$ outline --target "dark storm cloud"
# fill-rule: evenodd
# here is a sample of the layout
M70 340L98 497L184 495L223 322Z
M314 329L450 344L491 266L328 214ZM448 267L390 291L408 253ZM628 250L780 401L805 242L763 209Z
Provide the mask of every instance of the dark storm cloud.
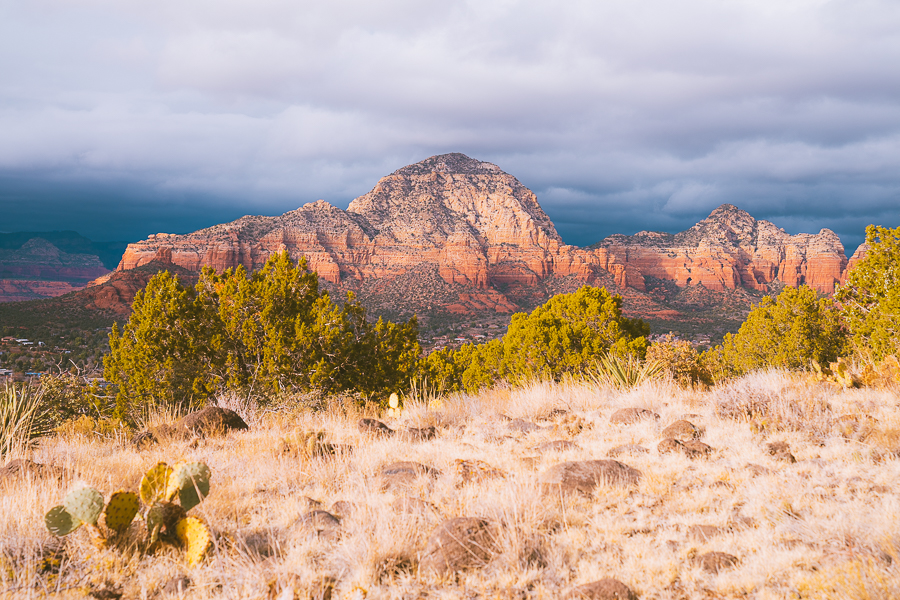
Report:
M321 197L341 207L371 188L380 176L433 154L456 151L496 163L534 190L566 241L584 246L615 232L685 229L723 202L733 203L794 233L832 227L852 250L869 222L900 225L900 6L890 1L669 2L660 0L545 2L490 0L425 3L415 0L308 2L282 0L198 1L35 0L28 3L0 0L0 200L6 209L1 229L34 229L36 208L49 229L72 222L123 233L106 239L139 237L155 231L187 231L249 213L276 214Z

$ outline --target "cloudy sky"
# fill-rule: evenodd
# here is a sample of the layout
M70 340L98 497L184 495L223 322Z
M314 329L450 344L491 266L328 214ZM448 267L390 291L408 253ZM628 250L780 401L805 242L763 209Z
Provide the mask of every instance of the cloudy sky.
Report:
M456 151L497 164L533 190L567 242L584 246L615 232L684 229L728 201L793 233L835 229L851 253L869 223L900 226L900 4L894 0L573 0L565 2L497 0L332 0L328 2L291 0L0 0L0 231L74 229L94 239L131 241L159 231L185 232L248 214L279 214L320 197L342 208L393 170L435 154Z

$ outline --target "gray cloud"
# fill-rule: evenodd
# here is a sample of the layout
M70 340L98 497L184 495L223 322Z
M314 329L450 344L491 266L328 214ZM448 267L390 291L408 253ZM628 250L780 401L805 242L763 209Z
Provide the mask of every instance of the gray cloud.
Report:
M502 0L296 2L287 0L152 1L74 0L0 1L0 199L10 207L0 229L22 229L35 220L28 206L41 207L49 229L84 222L87 234L115 239L88 229L142 236L157 230L185 231L248 213L275 214L320 197L342 207L392 170L437 153L457 151L497 163L535 191L567 242L586 245L614 232L685 229L723 201L734 203L793 232L835 228L852 252L868 222L900 226L900 5L889 0L718 2L711 0L556 3Z

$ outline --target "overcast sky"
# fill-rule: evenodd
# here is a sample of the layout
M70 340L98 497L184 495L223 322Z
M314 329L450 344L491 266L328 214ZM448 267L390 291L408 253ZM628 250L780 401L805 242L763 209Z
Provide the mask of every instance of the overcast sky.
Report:
M585 246L613 233L685 229L726 201L795 233L832 228L852 253L868 223L900 226L900 2L893 0L620 0L550 1L293 0L0 0L0 231L74 229L94 239L132 241L156 232L186 232L248 214L279 214L320 198L343 208L387 173L435 154L456 151L497 164L533 190L567 242Z

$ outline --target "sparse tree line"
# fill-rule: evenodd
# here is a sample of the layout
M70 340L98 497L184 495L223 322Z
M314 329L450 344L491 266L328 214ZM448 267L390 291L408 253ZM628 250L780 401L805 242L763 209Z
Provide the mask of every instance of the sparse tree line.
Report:
M361 304L349 293L341 304L319 287L317 275L306 268L305 260L295 266L285 252L272 257L261 270L248 274L242 267L219 274L206 268L195 286L186 287L168 273L159 273L136 298L129 322L110 333L110 352L103 362L108 388L76 391L58 381L47 382L49 397L60 397L51 404L66 405L66 417L110 417L130 422L150 406L196 407L225 392L265 399L315 392L322 394L354 393L358 399L382 401L392 392L407 390L414 378L445 391L472 392L504 382L515 385L537 379L602 378L617 370L641 368L643 373L666 371L684 385L708 385L763 368L811 369L830 375L829 367L844 356L876 366L896 358L900 336L900 230L872 226L867 229L868 252L833 298L820 298L810 287L787 288L776 298L766 297L753 308L737 334L727 334L722 345L701 354L687 342L670 340L650 345L648 324L622 315L622 299L604 289L585 286L573 293L558 295L528 314L515 314L503 338L421 356L415 318L403 323L368 320Z

